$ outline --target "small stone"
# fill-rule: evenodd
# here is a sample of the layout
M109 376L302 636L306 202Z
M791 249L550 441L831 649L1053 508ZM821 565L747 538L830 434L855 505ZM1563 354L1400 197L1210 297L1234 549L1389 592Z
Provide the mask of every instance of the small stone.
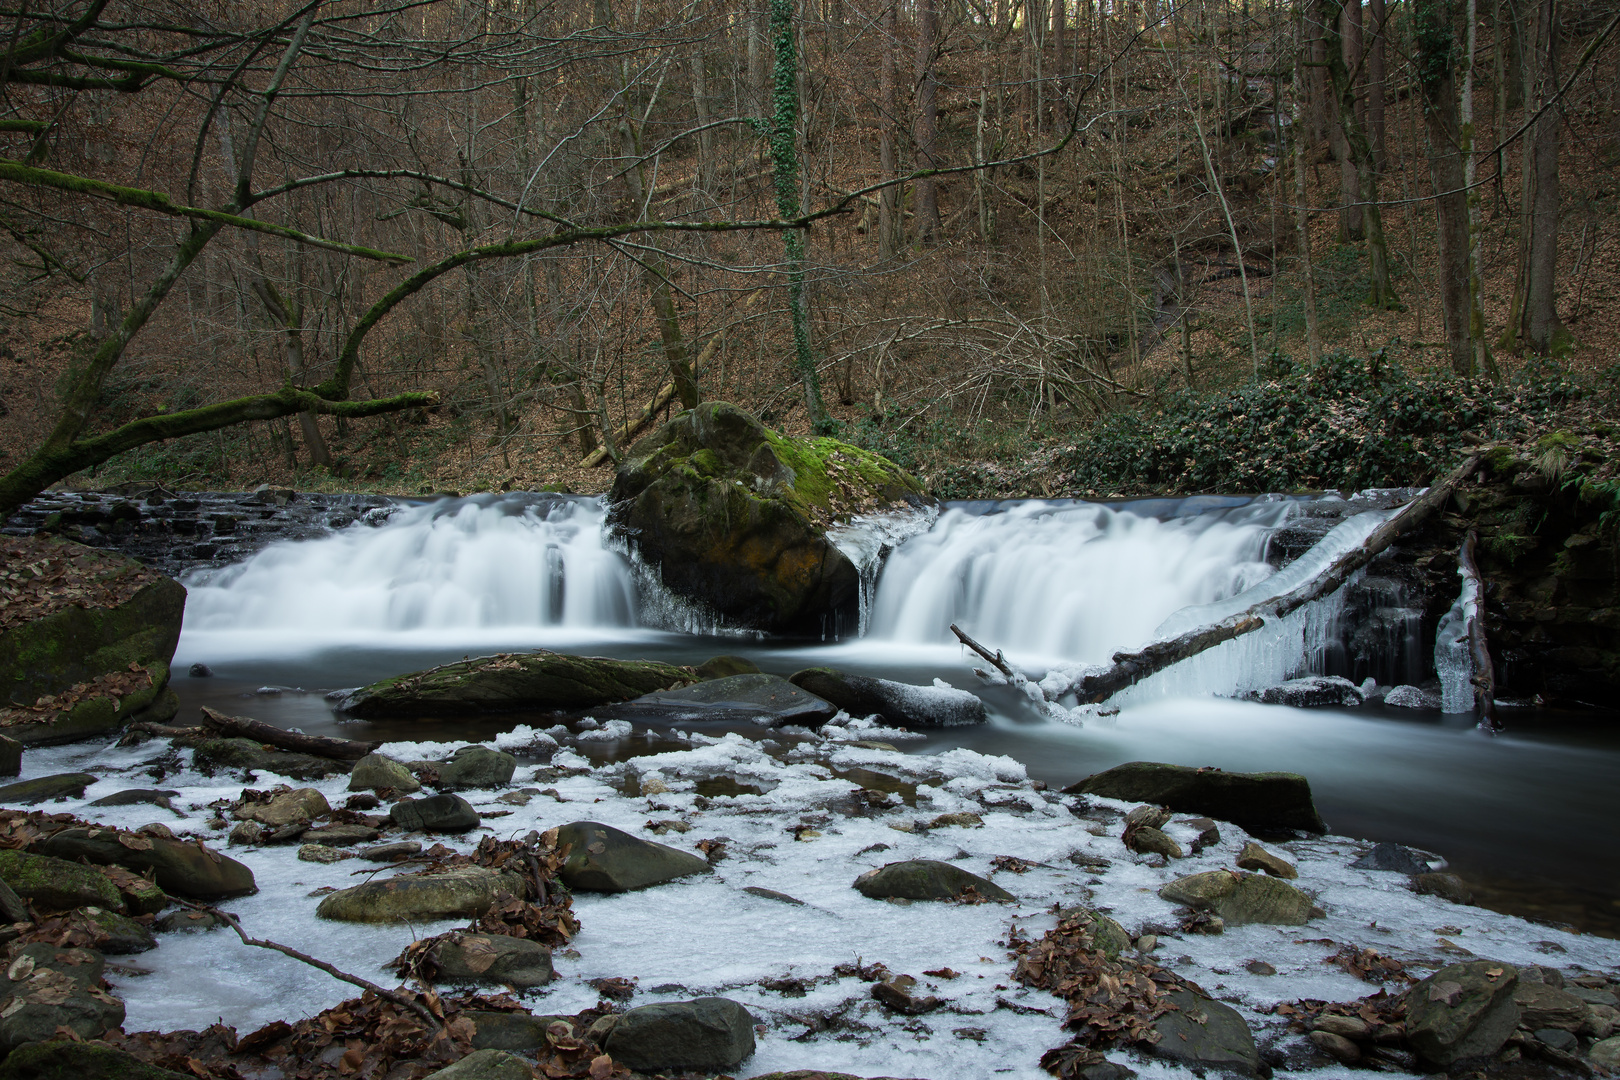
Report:
M1159 940L1156 934L1144 934L1136 939L1135 946L1139 953L1146 954L1153 952L1158 946Z
M1353 1065L1360 1062L1362 1054L1358 1046L1348 1038L1319 1028L1309 1034L1310 1041L1321 1050L1342 1064Z
M908 975L897 975L888 980L875 983L872 987L872 997L893 1011L908 1015L920 1015L938 1009L943 1003L939 998L932 996L919 996L915 994L916 980Z
M1620 1031L1620 1011L1612 1007L1592 1004L1588 1009L1586 1020L1581 1029L1581 1033L1596 1040L1607 1039L1617 1031Z
M956 812L939 815L927 824L930 829L956 826L967 828L982 828L984 823L980 815L970 812Z
M265 834L263 826L253 821L242 821L232 828L228 838L228 843L233 846L251 846L263 843Z
M1198 834L1192 842L1191 847L1192 854L1197 855L1207 848L1220 843L1221 836L1216 822L1207 817L1196 817L1182 820L1179 824L1187 828L1197 830Z
M784 893L757 886L746 886L743 891L753 895L759 897L798 906L804 906L804 902Z
M537 942L505 935L453 932L443 936L430 948L440 981L501 984L518 989L528 989L546 984L553 978L551 949Z
M297 853L297 858L302 861L329 864L337 862L349 857L341 850L324 844L314 843L307 843L300 846Z
M559 875L570 888L583 891L622 892L657 885L694 874L711 872L709 862L688 852L642 839L598 822L581 821L562 826L558 831L558 843L572 849Z
M1273 976L1277 973L1277 969L1271 964L1267 962L1259 960L1250 960L1245 965L1245 970L1254 975L1259 976Z
M1156 827L1138 826L1128 827L1124 835L1124 842L1127 848L1140 854L1151 855L1160 855L1166 858L1181 858L1185 855L1179 843Z
M1430 864L1416 852L1399 844L1384 842L1378 844L1351 864L1351 868L1403 873L1410 876L1429 872Z
M1608 990L1576 985L1569 988L1568 992L1589 1005L1600 1005L1612 1008L1620 1007L1620 999L1612 992Z
M348 790L355 791L390 789L399 794L411 794L420 790L421 785L407 767L397 760L382 754L372 753L357 761L350 773Z
M1592 1065L1614 1072L1620 1069L1620 1037L1610 1037L1596 1043L1588 1051L1588 1059Z
M1148 804L1144 804L1136 807L1127 813L1124 820L1126 824L1155 829L1159 829L1171 819L1171 812L1164 808Z
M650 775L640 780L639 791L642 796L649 796L668 793L670 789L662 777L655 775Z
M1303 925L1309 920L1312 906L1309 898L1292 886L1268 876L1220 870L1191 875L1172 882L1158 890L1161 898L1215 914L1232 926L1250 923L1267 923L1285 925Z
M1542 971L1537 968L1521 969L1519 982L1515 989L1514 1000L1520 1011L1520 1024L1531 1031L1544 1028L1556 1028L1572 1032L1581 1030L1588 1020L1589 1006L1579 995L1539 981ZM1538 981L1528 981L1526 972L1535 972Z
M1241 869L1264 872L1274 877L1285 879L1297 879L1297 870L1293 865L1266 850L1254 841L1249 841L1243 847L1236 860L1236 865Z
M161 933L176 932L204 932L228 927L228 922L211 913L187 909L182 909L167 913L156 919L153 925L154 930Z
M535 795L540 793L535 789L528 788L515 791L507 792L497 797L496 801L507 805L520 806L527 806Z
M1323 1014L1317 1018L1313 1025L1313 1030L1327 1032L1349 1039L1367 1038L1371 1030L1369 1024L1359 1017L1333 1014Z
M1012 902L1015 898L995 883L948 863L935 860L911 860L887 865L864 873L854 881L854 887L865 896L876 899L936 900L954 900L963 897L970 889L981 899Z
M200 662L191 664L188 670L189 677L196 678L207 678L213 676L214 672L208 665Z
M1416 875L1412 878L1412 889L1417 893L1436 896L1456 904L1472 904L1473 894L1464 882L1454 874L1439 872L1427 872Z
M416 856L423 850L419 841L399 841L361 849L357 854L359 858L369 861L383 863Z

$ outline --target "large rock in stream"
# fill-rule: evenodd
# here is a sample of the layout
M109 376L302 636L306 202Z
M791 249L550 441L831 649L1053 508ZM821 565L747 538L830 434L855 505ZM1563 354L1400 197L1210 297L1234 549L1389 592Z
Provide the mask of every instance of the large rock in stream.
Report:
M186 591L177 581L147 569L135 560L49 537L0 538L0 562L13 576L17 594L0 614L0 683L8 699L0 702L0 721L9 737L30 745L69 741L111 731L145 710L155 718L176 703L167 689L169 666L179 637Z
M684 686L697 680L687 669L650 661L630 661L537 651L525 654L505 653L471 659L382 680L349 693L339 705L345 712L362 719L464 716L515 710L582 710L625 701L653 692Z
M1253 834L1290 829L1324 834L1327 828L1314 806L1308 780L1297 774L1277 772L1257 773L1229 773L1217 769L1138 761L1126 763L1093 775L1063 790L1063 794L1081 794L1162 806L1179 813L1205 816L1234 823Z
M772 431L746 411L727 403L709 402L680 414L632 447L612 486L610 520L645 562L658 568L665 587L743 626L774 632L817 634L855 629L859 590L859 570L827 536L828 527L853 515L928 501L922 483L883 457L831 438L791 439Z
M909 727L936 727L983 723L988 717L982 700L971 692L936 686L921 686L842 672L831 668L819 667L801 670L790 676L789 681L859 718L879 714L887 721Z
M83 860L100 865L117 865L138 873L151 870L159 887L171 894L202 899L241 896L257 891L252 869L197 842L120 831L115 829L75 827L56 832L37 846L40 853L71 861Z
M590 821L578 821L559 827L557 835L558 847L568 847L569 853L559 875L568 887L575 890L612 893L641 889L695 874L711 872L711 866L700 857L666 845L644 840L607 825Z
M522 879L516 874L473 866L457 868L438 874L404 874L385 879L374 880L324 896L315 912L319 917L336 921L378 923L389 922L422 922L452 918L480 918L493 907L502 893L521 898L525 892Z

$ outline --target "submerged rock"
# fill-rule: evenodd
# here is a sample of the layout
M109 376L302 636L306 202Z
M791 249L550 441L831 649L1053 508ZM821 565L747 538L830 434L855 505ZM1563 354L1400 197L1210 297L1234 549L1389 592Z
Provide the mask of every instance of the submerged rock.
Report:
M575 890L614 893L645 888L694 874L711 872L711 865L702 858L669 846L644 840L598 822L582 821L563 825L558 831L557 843L571 848L559 875L565 884Z
M629 1010L618 1017L602 1049L618 1062L643 1073L730 1072L754 1053L754 1018L741 1004L726 998L710 997L690 1001L656 1004Z
M76 827L56 832L39 846L44 853L70 860L83 859L97 864L121 866L136 872L153 871L158 887L168 893L200 899L238 896L256 892L256 884L250 868L197 842L127 833L112 829Z
M1443 1068L1460 1059L1490 1055L1498 1052L1519 1025L1520 1013L1514 999L1519 976L1513 966L1491 961L1475 961L1442 968L1410 988L1405 994L1407 1043L1425 1062Z
M1150 762L1130 762L1091 776L1063 790L1065 794L1085 794L1134 802L1147 802L1167 807L1176 813L1197 814L1234 823L1252 833L1286 829L1323 833L1327 827L1315 809L1307 779L1297 774L1276 772L1260 773L1229 773L1220 770Z
M521 878L514 874L477 867L460 867L440 874L402 874L390 878L374 880L324 896L317 908L316 915L329 920L351 922L420 922L449 918L480 918L494 906L500 893L522 897L524 888Z
M892 863L863 873L855 881L853 887L867 897L877 899L902 899L918 901L959 900L972 893L983 899L998 901L1014 901L1015 897L991 881L944 861L921 859Z
M651 692L689 684L695 677L684 669L661 663L540 652L485 656L386 679L354 691L342 699L339 708L363 720L390 717L451 717L523 709L548 710L579 710L625 701Z
M136 805L153 805L172 810L169 799L182 794L178 791L170 789L127 789L97 799L90 803L91 807L106 807Z
M859 570L827 536L827 527L854 514L928 499L921 483L881 456L829 438L797 439L783 437L734 404L708 402L684 412L632 446L611 490L612 522L645 562L657 568L666 588L744 626L774 632L818 634L857 624Z
M836 706L778 676L760 673L735 675L697 683L683 688L647 694L627 703L601 710L600 717L651 718L666 722L715 720L750 721L769 726L788 724L819 726L837 714Z
M789 681L826 700L857 718L880 713L887 722L913 727L937 727L984 723L988 717L983 701L971 692L941 687L915 685L841 672L831 668L807 668L792 675Z
M1198 1069L1215 1068L1235 1072L1246 1076L1255 1074L1259 1070L1260 1059L1253 1035L1241 1015L1228 1005L1183 988L1164 994L1178 1009L1166 1012L1153 1021L1152 1028L1160 1037L1156 1042L1143 1046L1150 1055Z
M1219 870L1186 876L1163 886L1159 891L1160 898L1214 914L1228 925L1263 923L1286 925L1302 925L1308 922L1313 904L1308 896L1282 881L1265 875Z

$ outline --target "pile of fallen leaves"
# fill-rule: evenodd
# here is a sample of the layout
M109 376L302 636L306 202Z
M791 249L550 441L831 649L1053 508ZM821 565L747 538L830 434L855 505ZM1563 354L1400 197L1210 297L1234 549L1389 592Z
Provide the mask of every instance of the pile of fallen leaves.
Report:
M49 721L59 714L68 712L84 701L99 697L111 697L116 708L121 707L123 697L149 689L154 684L150 671L136 662L131 662L126 670L101 674L92 680L75 684L59 693L41 696L30 705L14 703L0 710L0 727Z
M1357 950L1353 945L1347 945L1323 961L1339 967L1364 982L1383 982L1393 980L1409 983L1415 980L1408 974L1400 961L1369 948Z
M33 621L75 605L87 608L112 608L127 602L143 587L163 577L125 557L42 535L27 537L0 537L0 630Z
M1065 1026L1075 1033L1068 1045L1048 1051L1042 1058L1042 1066L1064 1080L1078 1075L1081 1069L1099 1060L1100 1048L1121 1043L1153 1044L1160 1038L1152 1026L1157 1017L1178 1008L1164 996L1170 992L1184 989L1202 993L1195 985L1148 961L1108 956L1096 943L1098 924L1089 912L1063 914L1058 925L1035 943L1014 938L1012 944L1019 956L1015 977L1024 985L1046 990L1064 999L1069 1005Z

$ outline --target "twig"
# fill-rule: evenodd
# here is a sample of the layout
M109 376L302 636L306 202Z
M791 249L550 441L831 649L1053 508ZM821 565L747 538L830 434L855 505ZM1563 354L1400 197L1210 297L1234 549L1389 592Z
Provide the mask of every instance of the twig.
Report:
M1015 678L1014 672L1005 662L1002 653L999 649L993 654L954 624L951 624L949 628L962 644L968 647L994 666L1005 676L1010 680Z
M436 1031L443 1027L443 1022L419 1002L404 994L386 989L360 977L345 972L332 965L287 946L268 940L251 938L245 932L236 917L215 907L187 900L171 895L171 899L186 907L209 914L223 921L233 929L244 944L278 952L316 968L337 979L371 992L379 997L411 1010Z

